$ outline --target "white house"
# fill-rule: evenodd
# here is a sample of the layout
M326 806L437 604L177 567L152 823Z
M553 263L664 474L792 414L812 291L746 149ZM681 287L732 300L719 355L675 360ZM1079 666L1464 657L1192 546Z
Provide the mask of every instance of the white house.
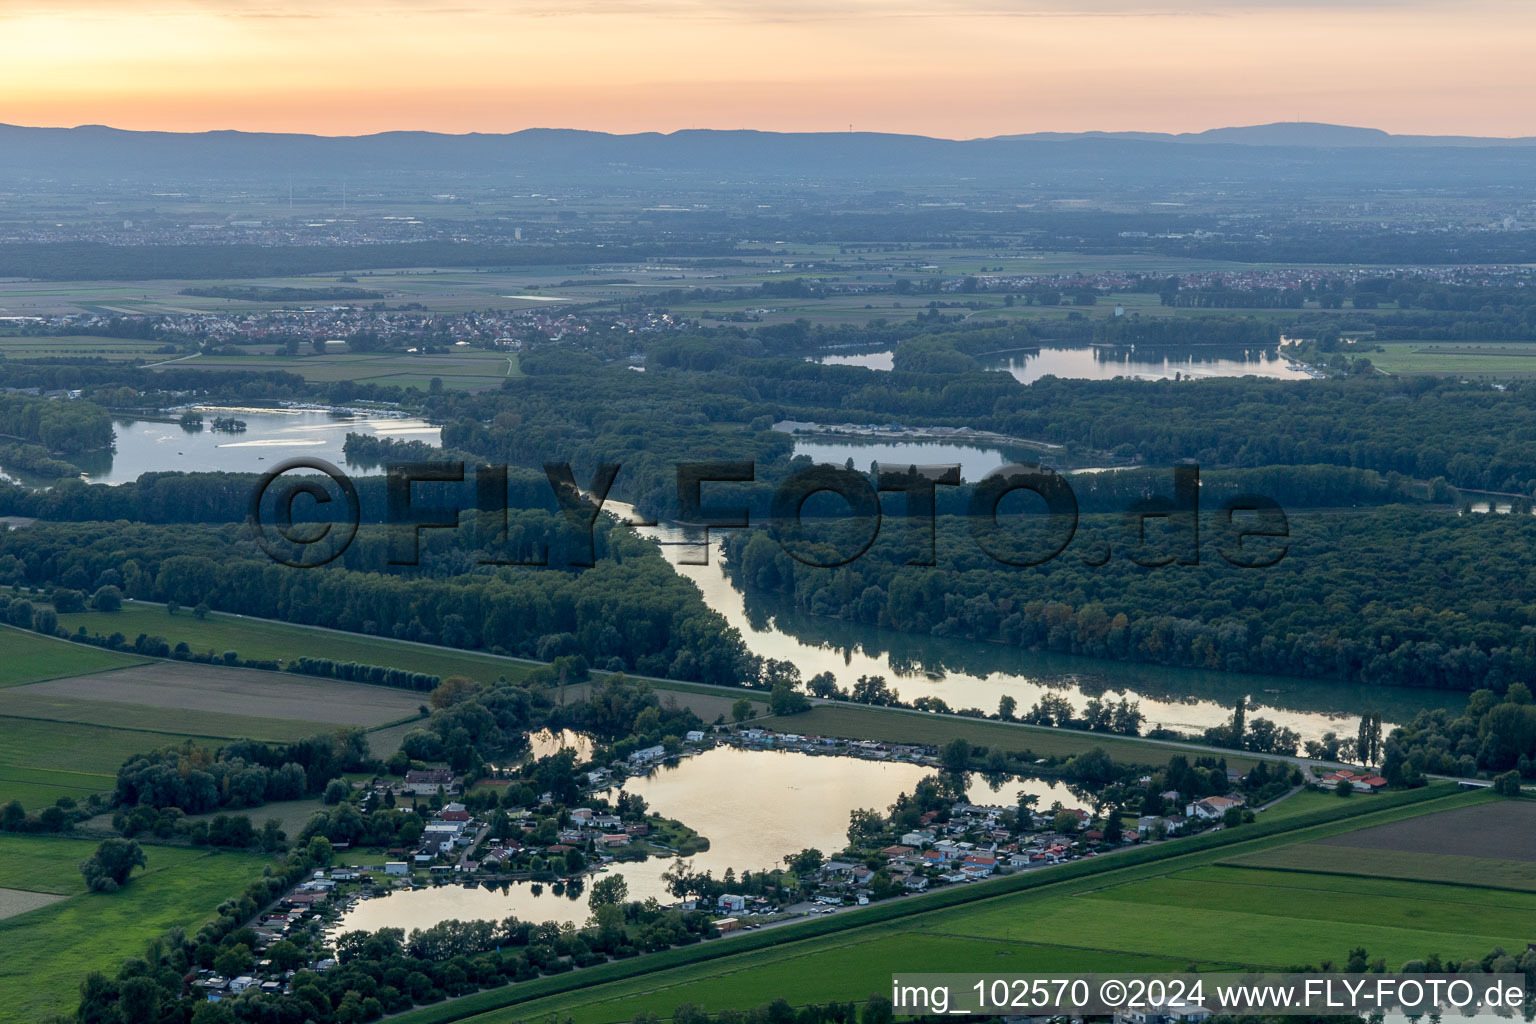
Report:
M409 875L409 864L406 862L386 862L384 868L386 875L401 876Z
M746 906L746 897L741 895L723 894L717 898L717 905L719 909L733 913L738 913L744 911Z

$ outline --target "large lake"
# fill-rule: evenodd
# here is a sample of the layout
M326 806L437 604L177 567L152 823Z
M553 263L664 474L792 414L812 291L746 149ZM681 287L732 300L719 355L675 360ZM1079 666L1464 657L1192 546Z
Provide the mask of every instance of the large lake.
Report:
M363 415L340 419L323 410L253 409L199 407L205 422L202 430L188 430L176 422L115 419L116 450L80 461L90 482L116 484L132 481L147 471L224 472L264 472L283 460L301 456L320 458L339 466L349 465L342 450L348 432L440 444L440 428L419 419ZM239 434L213 431L209 425L216 416L243 420L248 428Z
M625 782L623 788L644 798L652 812L683 822L710 840L710 850L688 858L696 871L765 870L781 866L782 859L811 846L829 855L845 846L850 811L856 808L884 810L933 770L913 765L779 751L719 747ZM574 899L553 893L551 886L520 883L503 890L468 889L458 885L403 892L361 903L341 919L340 929L421 928L449 919L500 919L512 914L523 920L584 923L589 915L586 885ZM1066 786L1053 780L1011 779L993 788L981 775L972 774L969 795L974 802L1013 804L1019 791L1038 795L1040 809L1059 801L1068 808L1085 806ZM669 858L653 857L645 862L612 864L610 873L624 875L631 899L655 898L666 904L676 901L660 878L675 862Z
M1421 709L1459 706L1466 697L1437 690L1371 687L1327 681L1244 675L1121 663L1072 656L1033 653L998 643L910 634L806 614L781 603L748 596L725 575L718 543L710 544L708 565L684 564L682 558L698 558L697 534L669 524L638 530L663 542L661 550L677 571L698 586L705 602L738 631L753 654L795 663L805 679L824 671L832 672L840 686L850 687L860 675L882 675L907 702L926 695L941 698L952 708L976 707L992 714L1003 695L1013 696L1023 711L1049 693L1059 694L1081 710L1090 698L1139 701L1147 730L1158 725L1192 733L1230 721L1234 704L1242 695L1250 699L1249 720L1261 716L1298 732L1304 740L1319 738L1328 731L1352 738L1363 711L1381 711L1387 728L1412 718ZM629 508L610 499L604 509L626 516Z
M1074 379L1105 380L1121 377L1160 379L1257 376L1277 379L1306 380L1311 376L1275 351L1183 350L1080 347L1043 347L981 357L980 362L987 369L1006 371L1026 385L1047 375ZM851 365L886 371L893 369L893 350L816 356L814 361L832 365Z

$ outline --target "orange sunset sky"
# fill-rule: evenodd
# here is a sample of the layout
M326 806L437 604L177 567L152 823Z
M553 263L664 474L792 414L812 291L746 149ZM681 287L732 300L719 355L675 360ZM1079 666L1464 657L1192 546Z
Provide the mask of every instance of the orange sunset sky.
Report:
M219 128L349 134L395 129L502 132L537 126L628 132L688 128L907 132L961 138L1030 131L1125 130L1193 131L1217 126L1300 119L1363 125L1404 133L1536 135L1536 4L1526 0L1336 0L1326 3L1244 0L1157 3L1140 0L779 0L580 0L576 2L433 0L398 6L343 2L309 6L290 0L150 0L141 4L94 0L0 0L0 122L36 125L108 124L125 128L187 131Z

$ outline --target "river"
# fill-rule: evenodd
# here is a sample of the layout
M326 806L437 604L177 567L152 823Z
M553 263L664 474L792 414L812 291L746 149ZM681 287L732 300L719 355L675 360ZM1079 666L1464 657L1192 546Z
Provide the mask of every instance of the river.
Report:
M794 663L805 679L824 671L832 672L840 686L849 687L860 675L883 675L906 702L925 695L940 698L952 708L977 707L991 714L1003 695L1013 696L1022 712L1049 692L1062 696L1080 711L1090 698L1138 701L1145 718L1144 731L1159 725L1192 733L1230 721L1234 702L1246 695L1250 702L1249 721L1260 716L1299 733L1305 741L1331 731L1352 738L1363 711L1381 710L1387 730L1424 709L1459 706L1465 696L1434 690L1374 687L1286 677L1267 677L1129 664L1063 655L1038 654L991 642L910 634L805 614L780 602L750 598L725 575L719 542L711 541L708 565L684 564L679 559L698 557L697 532L666 523L637 531L662 542L661 550L676 570L697 586L706 604L737 629L753 654ZM626 517L632 509L610 498L604 509Z

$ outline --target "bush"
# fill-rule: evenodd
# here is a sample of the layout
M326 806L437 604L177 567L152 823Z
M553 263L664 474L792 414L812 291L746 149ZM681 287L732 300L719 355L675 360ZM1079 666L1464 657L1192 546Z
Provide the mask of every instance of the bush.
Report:
M111 893L126 883L134 867L145 867L146 858L138 842L124 839L106 839L99 845L95 854L80 864L80 870L91 891Z

